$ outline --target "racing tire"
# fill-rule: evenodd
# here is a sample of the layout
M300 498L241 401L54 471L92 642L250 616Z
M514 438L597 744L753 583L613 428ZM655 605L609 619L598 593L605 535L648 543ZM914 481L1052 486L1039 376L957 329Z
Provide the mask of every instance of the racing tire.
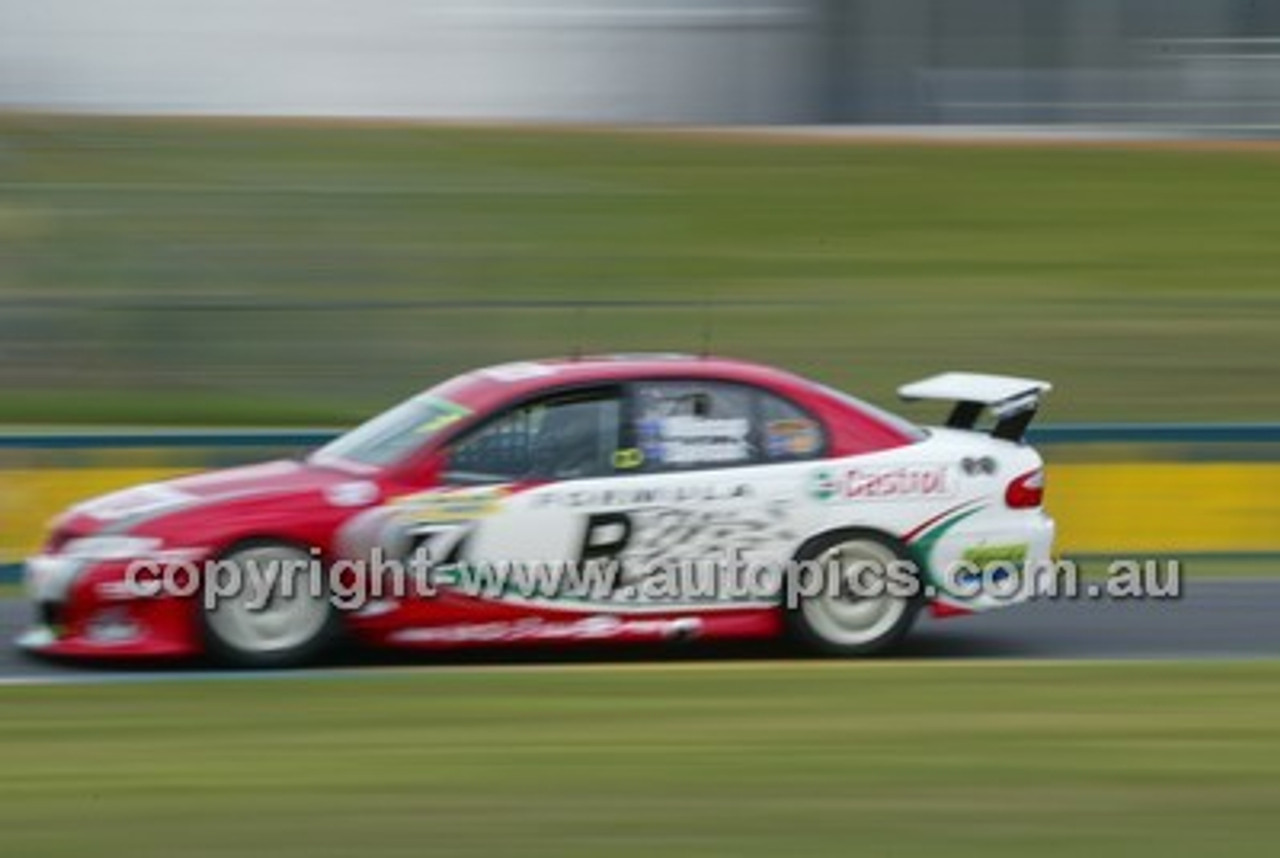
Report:
M895 542L878 534L863 532L835 532L812 539L798 553L796 561L814 561L819 569L827 569L833 561L846 570L859 562L873 578L878 567L884 585L878 593L859 596L833 586L823 578L822 586L812 593L798 586L790 586L784 596L784 620L789 637L808 651L822 656L843 657L872 656L888 652L900 644L912 627L925 600L913 573L908 583L898 574L890 574L889 564L907 562L906 552ZM909 568L901 564L897 570Z
M288 543L271 541L256 541L237 546L221 558L219 562L239 567L242 584L236 592L214 599L206 597L211 582L206 581L199 608L206 652L217 663L240 668L273 669L296 667L312 662L329 650L338 640L342 628L341 617L327 591L317 593L307 571L294 574L292 587L284 587L282 575L269 595L258 593L247 583L250 579L245 570L254 562L260 570L270 569L267 564L300 564L295 569L308 570L314 559L307 551Z

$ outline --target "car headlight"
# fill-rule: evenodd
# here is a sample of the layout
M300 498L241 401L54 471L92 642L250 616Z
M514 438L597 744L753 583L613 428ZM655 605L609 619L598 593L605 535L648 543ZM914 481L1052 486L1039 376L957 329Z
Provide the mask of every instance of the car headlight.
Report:
M72 559L98 561L135 559L149 556L161 548L162 543L160 539L136 536L111 535L87 537L70 540L58 554Z

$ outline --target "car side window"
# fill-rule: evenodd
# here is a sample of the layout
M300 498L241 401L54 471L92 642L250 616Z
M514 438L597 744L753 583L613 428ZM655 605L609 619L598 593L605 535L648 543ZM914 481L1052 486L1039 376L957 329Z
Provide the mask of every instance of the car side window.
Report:
M821 457L825 453L826 439L822 426L816 419L789 401L765 391L760 391L758 395L758 418L765 460L772 462L797 461Z
M634 388L633 436L646 471L666 471L733 466L758 460L757 442L752 426L753 392L750 388L726 383L693 381L654 381L637 383Z
M519 406L485 423L450 446L446 455L446 478L470 483L516 481L530 479L568 479L606 475L612 473L620 422L620 399L616 391L594 391L559 395Z

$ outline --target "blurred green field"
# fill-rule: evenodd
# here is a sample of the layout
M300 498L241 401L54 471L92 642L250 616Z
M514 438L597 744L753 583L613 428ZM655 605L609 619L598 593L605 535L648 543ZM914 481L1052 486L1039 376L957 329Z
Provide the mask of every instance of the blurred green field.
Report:
M1280 662L1201 664L734 664L420 672L329 680L248 680L0 689L0 827L5 855L274 855L776 856L781 855L1133 856L1272 855L1280 827Z
M944 368L959 367L1042 375L1059 384L1047 420L1275 420L1280 407L1280 149L1267 147L969 146L804 142L673 134L178 120L83 119L8 115L0 121L0 422L283 423L347 421L446 374L478 363L583 350L700 349L707 301L718 352L776 362L884 401L896 383Z

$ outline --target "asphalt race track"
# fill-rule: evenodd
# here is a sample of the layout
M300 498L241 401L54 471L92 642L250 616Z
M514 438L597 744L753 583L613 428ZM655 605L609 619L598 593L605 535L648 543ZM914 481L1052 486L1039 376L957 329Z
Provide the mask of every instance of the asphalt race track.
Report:
M979 616L945 620L923 619L897 658L1016 659L1069 660L1104 659L1248 659L1280 656L1280 580L1188 580L1178 600L1107 600L1040 601ZM655 647L595 648L589 651L506 651L466 654L352 655L320 668L326 671L384 665L564 664L568 663L659 660L672 657L704 659L769 658L776 648L684 645L678 650L664 651ZM28 622L29 608L21 599L0 599L0 684L36 681L105 681L135 677L153 679L190 678L191 668L116 669L102 666L71 665L34 659L17 650L11 642Z

